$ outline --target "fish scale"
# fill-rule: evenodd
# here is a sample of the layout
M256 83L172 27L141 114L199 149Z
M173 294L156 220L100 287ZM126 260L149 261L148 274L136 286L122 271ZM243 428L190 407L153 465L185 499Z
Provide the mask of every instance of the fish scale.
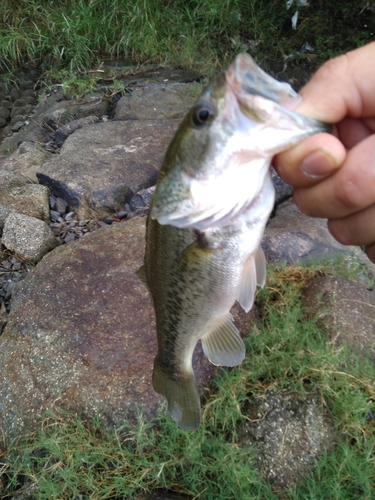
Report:
M154 362L153 383L154 389L166 397L170 416L183 428L196 429L200 422L200 400L192 365L192 357L197 341L201 340L204 353L215 365L235 366L241 363L245 355L245 347L229 311L236 299L247 312L252 306L257 286L265 285L266 263L260 244L267 221L274 204L274 189L269 169L273 155L296 144L312 134L329 130L326 124L293 112L300 100L289 84L276 81L260 69L248 54L239 54L227 70L211 81L182 122L168 149L160 172L147 223L145 260L138 275L149 287L155 312L158 346L158 352Z

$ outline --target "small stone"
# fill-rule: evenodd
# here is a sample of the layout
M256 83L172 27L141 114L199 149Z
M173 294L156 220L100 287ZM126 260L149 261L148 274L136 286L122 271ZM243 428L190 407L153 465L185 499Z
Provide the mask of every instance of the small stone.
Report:
M59 218L61 218L61 214L58 212L54 210L50 210L50 216L52 220L58 221Z
M112 224L114 222L112 216L108 216L110 217L105 218L103 222L108 225Z
M66 109L59 109L45 115L43 122L43 126L46 130L50 130L55 131L61 126L68 123L74 119L70 112Z
M6 119L10 116L10 112L8 108L2 107L0 107L0 118Z
M27 103L26 102L24 99L20 98L18 99L16 99L13 104L13 107L20 108L25 107Z
M15 117L19 116L24 117L27 112L26 110L26 106L22 107L13 107L10 113L12 119L13 121Z
M32 90L25 90L23 96L25 100L28 104L34 104L36 103L35 92Z
M56 200L56 211L60 212L60 214L64 214L66 211L68 207L68 203L66 201L59 197L57 197Z
M0 308L0 335L4 329L6 325L8 320L8 316L7 311L3 302L2 304L0 300L1 307Z
M69 232L69 234L68 232L64 238L64 242L67 243L75 240L76 238L75 234L71 232Z
M13 103L11 101L7 100L2 100L0 106L3 108L11 109L13 107Z
M122 220L123 219L127 217L128 213L127 211L120 211L112 215L115 217Z
M45 145L45 149L51 153L55 153L55 152L57 148L56 144L52 143L52 140L51 142L50 140L51 143Z
M11 280L9 280L5 285L3 288L3 289L5 293L5 300L9 299L13 290L14 286L15 286L15 282Z
M25 119L23 115L18 115L17 113L17 115L12 117L10 121L10 125L14 125L17 121L23 121L24 123Z
M58 242L50 228L45 222L38 219L21 214L11 213L6 219L3 231L2 242L9 250L14 252L19 255L22 260L32 262L38 262L48 252L57 246Z
M39 71L35 68L29 68L28 71L28 78L34 82L37 82L39 77Z
M65 216L65 220L68 221L70 221L74 219L76 216L75 212L70 212Z
M22 96L22 91L16 87L13 87L10 92L10 96L13 101L14 101L21 98Z
M76 109L75 114L76 118L79 119L87 117L92 116L98 117L104 115L102 114L107 114L109 106L109 101L103 97L103 95L99 93L94 93L83 96L82 104Z
M17 132L25 125L25 121L21 120L23 121L17 121L13 124L11 129L13 132Z
M20 85L21 87L21 89L26 90L34 89L35 83L33 81L29 80L30 81L22 81Z
M10 135L11 133L11 128L10 124L9 124L5 126L2 131L3 137L6 137Z
M30 270L30 269L25 263L24 268L24 272L13 273L14 277L13 280L16 282L23 280L25 277L25 273L29 272ZM22 270L23 272L23 269Z
M52 195L51 194L49 198L50 204L50 208L54 210L56 205L56 198Z

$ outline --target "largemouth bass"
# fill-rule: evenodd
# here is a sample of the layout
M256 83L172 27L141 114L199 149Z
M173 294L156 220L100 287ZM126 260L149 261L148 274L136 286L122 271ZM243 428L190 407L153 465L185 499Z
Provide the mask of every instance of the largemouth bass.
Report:
M153 388L167 398L169 415L183 428L196 430L200 421L200 400L192 367L192 355L198 340L202 341L203 351L213 364L227 366L237 366L245 357L245 347L229 312L236 299L247 312L252 307L257 286L264 286L266 277L266 262L260 243L268 219L274 204L274 190L269 169L273 155L296 144L312 134L327 130L326 124L292 112L300 99L289 84L278 82L260 69L248 54L239 54L226 72L212 80L182 122L167 151L159 176L147 223L146 248L144 264L140 272L151 293L156 316L158 351L154 365Z

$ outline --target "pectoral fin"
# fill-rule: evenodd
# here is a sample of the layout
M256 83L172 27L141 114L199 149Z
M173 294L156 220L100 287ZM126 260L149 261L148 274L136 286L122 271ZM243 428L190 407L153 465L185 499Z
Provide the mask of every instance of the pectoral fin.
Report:
M249 312L253 305L257 285L263 287L266 280L266 260L261 246L259 246L255 252L249 256L244 266L238 285L236 295L236 299L245 311L245 312Z
M255 252L254 255L256 271L256 281L257 285L263 288L266 282L266 259L262 248L259 244L259 246Z
M224 366L235 366L241 363L245 356L245 347L237 329L234 324L230 314L228 314L219 324L201 339L204 353L213 364Z
M156 358L154 365L153 378L153 386L155 391L166 397L168 405L168 412L176 423L181 427L188 430L195 430L199 427L201 410L199 394L196 385L194 373L188 374L183 378L177 379L173 379L167 376L161 368Z

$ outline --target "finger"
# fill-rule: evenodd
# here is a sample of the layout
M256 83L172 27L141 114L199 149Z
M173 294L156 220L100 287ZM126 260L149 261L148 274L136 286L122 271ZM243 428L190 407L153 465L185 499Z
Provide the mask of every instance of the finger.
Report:
M375 64L369 63L375 59L375 42L372 43L326 62L318 70L307 84L301 89L300 94L303 98L301 105L294 111L330 123L336 123L340 121L347 115L356 118L373 117L375 113L374 87L375 75Z
M294 194L295 201L303 213L311 216L320 217L331 219L341 218L361 210L373 204L375 200L375 135L372 135L350 150L343 165L332 175L323 180L319 183L311 187L303 189L295 189Z
M374 244L365 247L365 251L370 260L374 263L375 263L375 243L372 243Z
M347 149L350 149L363 140L375 132L375 128L372 126L371 122L375 120L368 119L363 121L349 117L345 117L336 127L338 137ZM375 93L375 86L374 91Z
M330 220L328 222L328 228L329 230L336 240L345 245L352 245L365 246L370 245L375 242L375 204L365 209L343 218Z
M317 134L307 139L298 145L291 149L279 154L274 158L273 165L283 180L294 187L299 188L307 187L315 184L325 177L336 171L338 167L342 164L346 156L346 152L344 147L340 141L333 136L328 134Z

